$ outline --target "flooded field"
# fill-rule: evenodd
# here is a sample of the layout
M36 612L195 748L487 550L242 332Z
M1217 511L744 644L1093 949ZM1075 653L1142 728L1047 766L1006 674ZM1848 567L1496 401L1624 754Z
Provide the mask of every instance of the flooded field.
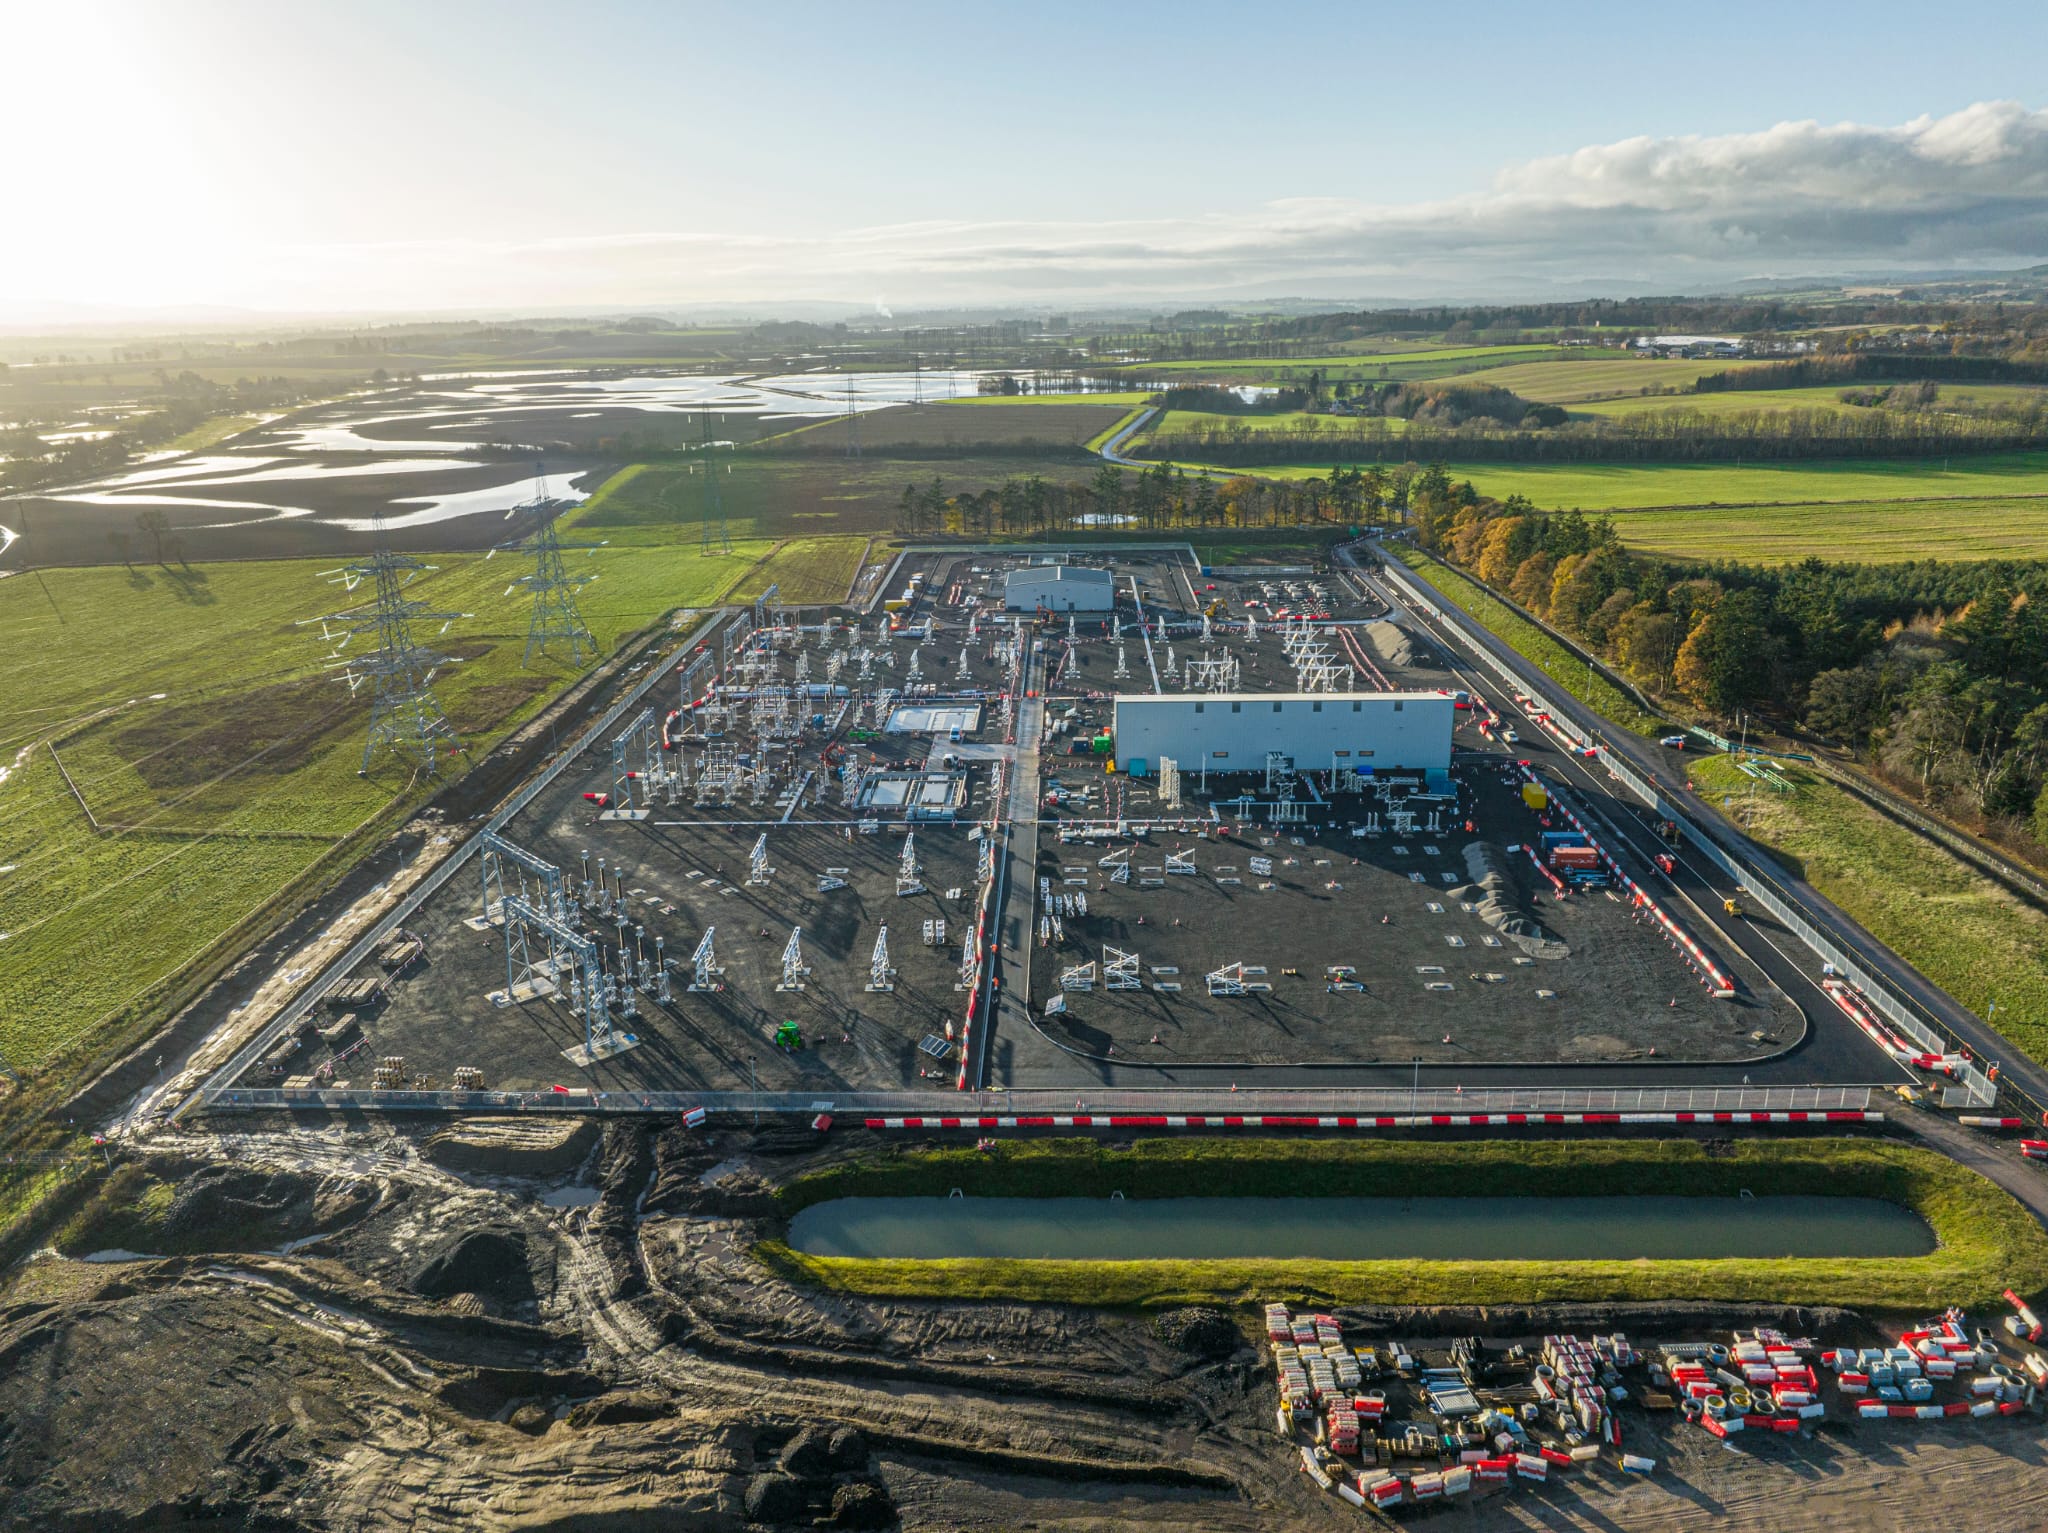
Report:
M378 391L256 428L204 452L163 458L88 482L0 502L0 570L42 564L332 554L356 549L378 522L401 548L479 548L522 535L535 523L534 502L582 499L621 457L619 438L671 442L750 440L804 421L977 393L977 373L790 373L774 376L569 373L434 375L414 386Z

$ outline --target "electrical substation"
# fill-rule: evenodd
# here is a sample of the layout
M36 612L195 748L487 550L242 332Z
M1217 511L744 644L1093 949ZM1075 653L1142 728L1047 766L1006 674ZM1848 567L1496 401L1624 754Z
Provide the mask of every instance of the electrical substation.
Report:
M252 1088L596 1093L670 1106L678 1094L739 1090L809 1093L1151 1085L1385 1084L1424 1064L1511 1075L1621 1065L1634 1081L1780 1056L1806 1037L1802 1012L1694 907L1649 896L1640 827L1621 805L1555 779L1540 719L1503 719L1466 674L1354 572L1277 567L1204 568L1183 550L1033 552L907 552L865 609L780 607L770 596L707 621L604 731L484 832L463 869L404 920L404 952L381 952L300 1025L272 1037L234 1085ZM585 643L561 546L546 527L520 548L535 561L535 644ZM1107 593L1107 608L1016 607L1022 595L1050 589Z

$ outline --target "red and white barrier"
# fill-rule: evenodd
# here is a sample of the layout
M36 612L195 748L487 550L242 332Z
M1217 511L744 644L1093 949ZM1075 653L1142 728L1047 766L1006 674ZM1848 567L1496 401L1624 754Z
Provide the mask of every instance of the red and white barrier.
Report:
M1587 1127L1690 1124L1749 1125L1875 1124L1885 1121L1883 1112L1845 1110L1813 1111L1796 1110L1767 1112L1500 1113L1496 1114L1338 1115L1186 1115L1073 1113L1046 1115L933 1115L866 1117L862 1123L872 1129L1151 1128L1353 1129L1560 1126Z
M1963 1126L1989 1130L2005 1130L2022 1128L2026 1126L2024 1118L2018 1117L2003 1117L1959 1115L1956 1121Z

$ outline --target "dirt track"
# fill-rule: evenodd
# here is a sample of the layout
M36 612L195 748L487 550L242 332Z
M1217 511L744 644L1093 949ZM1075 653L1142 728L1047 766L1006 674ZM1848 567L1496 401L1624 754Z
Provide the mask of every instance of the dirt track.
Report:
M0 1314L0 1528L162 1527L380 1529L741 1527L764 1493L822 1512L832 1493L878 1484L907 1528L1265 1528L1357 1525L1361 1515L1312 1487L1271 1433L1272 1384L1249 1345L1214 1360L1174 1350L1144 1318L1034 1305L871 1301L790 1289L746 1256L777 1181L829 1151L792 1129L704 1138L617 1123L599 1139L566 1123L440 1139L358 1122L160 1137L130 1164L170 1198L154 1229L171 1256L88 1262L47 1257L16 1273ZM1434 1513L1430 1527L1636 1529L1773 1529L1913 1527L1936 1495L1945 1528L2015 1528L2048 1523L2048 1463L2031 1422L1957 1423L1916 1435L1833 1422L1816 1435L1728 1450L1691 1428L1642 1426L1633 1447L1661 1459L1655 1478L1626 1481L1607 1468ZM1618 1324L1653 1334L1658 1315L1553 1310L1486 1315L1355 1314L1356 1324L1392 1335ZM74 1255L135 1228L131 1208L71 1235ZM857 1429L828 1467L820 1444L791 1446L802 1428ZM1694 1335L1754 1312L1698 1310L1661 1319ZM790 1479L775 1467L787 1450L810 1476ZM1803 1315L1833 1334L1854 1317Z

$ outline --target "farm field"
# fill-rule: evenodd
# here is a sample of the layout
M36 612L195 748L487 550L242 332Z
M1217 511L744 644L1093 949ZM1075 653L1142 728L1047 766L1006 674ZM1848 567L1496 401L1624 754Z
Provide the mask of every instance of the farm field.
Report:
M1825 779L1791 762L1777 768L1797 789L1790 794L1770 791L1737 769L1731 757L1712 756L1692 764L1689 774L1703 797L1749 828L1751 835L1794 860L1810 883L1964 1006L1988 1019L1989 1002L1997 1001L1996 1028L2036 1062L2048 1059L2048 918L1918 834L1894 824Z
M1556 358L1583 358L1583 350L1536 344L1519 345L1446 347L1382 353L1339 353L1301 358L1201 359L1142 364L1119 370L1135 377L1198 381L1209 378L1278 383L1306 380L1311 371L1321 373L1326 380L1347 379L1410 381L1471 372L1478 369Z
M1695 411L1705 416L1718 417L1763 410L1828 409L1851 413L1877 407L1845 403L1840 399L1841 385L1793 389L1719 391L1702 394L1659 395L1597 400L1581 403L1573 414L1613 417L1652 411ZM2023 385L1941 386L1937 404L2009 404L2041 399L2048 391Z
M968 448L982 445L1030 450L1083 449L1090 439L1115 426L1144 394L1128 393L1109 396L1055 396L1021 399L998 398L933 402L923 407L898 406L859 415L858 440L863 454L911 445ZM771 439L779 447L841 451L849 436L845 417L831 417L787 431Z
M797 537L777 545L769 555L746 572L728 594L735 600L754 599L773 585L778 586L777 602L796 604L828 604L844 602L871 540L863 537Z
M1615 353L1590 357L1579 351L1565 360L1531 361L1489 368L1464 375L1462 382L1504 388L1532 401L1565 404L1639 394L1645 388L1688 389L1702 375L1739 370L1763 364L1724 360L1641 358Z
M1201 432L1237 428L1258 436L1298 436L1311 440L1321 436L1357 437L1364 432L1384 429L1388 434L1400 434L1409 423L1400 417L1356 417L1290 412L1236 414L1232 413L1174 410L1161 413L1139 437L1139 441L1186 432Z
M145 1010L159 987L334 850L357 827L425 795L389 760L356 777L368 702L324 676L321 634L302 620L349 604L315 560L160 568L54 570L0 582L0 650L9 656L10 685L0 708L0 1042L0 1050L17 1069L42 1064L78 1038L116 1028ZM422 601L475 614L432 643L463 660L437 678L439 697L474 749L500 738L568 680L566 668L543 660L522 671L527 607L505 588L517 567L471 555L448 557L410 588ZM582 556L600 576L580 600L595 637L606 650L672 607L716 601L771 549L758 542L711 561L682 548L613 548ZM101 824L94 832L78 799Z
M1862 501L1784 506L1763 505L1617 513L1617 528L1624 542L1633 548L1681 557L1764 563L1790 562L1809 557L1890 562L1918 559L2048 559L2048 495L2026 498L1988 498L1947 501Z
M1696 463L1532 464L1453 464L1453 477L1468 478L1482 494L1503 498L1518 492L1545 509L1617 510L1671 506L1745 505L1867 501L1878 502L2048 495L2048 453L2010 453L1951 459L1855 459L1767 464ZM1324 465L1278 472L1305 477L1328 472Z
M982 491L1028 475L1069 482L1089 479L1100 467L1099 460L1073 453L1054 458L976 454L922 458L869 455L857 459L830 455L735 455L725 461L719 491L735 539L868 534L893 530L905 487L940 480L948 495ZM697 463L640 464L614 475L572 519L580 534L624 543L677 542L695 545L704 515L705 481ZM1123 410L1109 410L1111 424L1123 419Z

